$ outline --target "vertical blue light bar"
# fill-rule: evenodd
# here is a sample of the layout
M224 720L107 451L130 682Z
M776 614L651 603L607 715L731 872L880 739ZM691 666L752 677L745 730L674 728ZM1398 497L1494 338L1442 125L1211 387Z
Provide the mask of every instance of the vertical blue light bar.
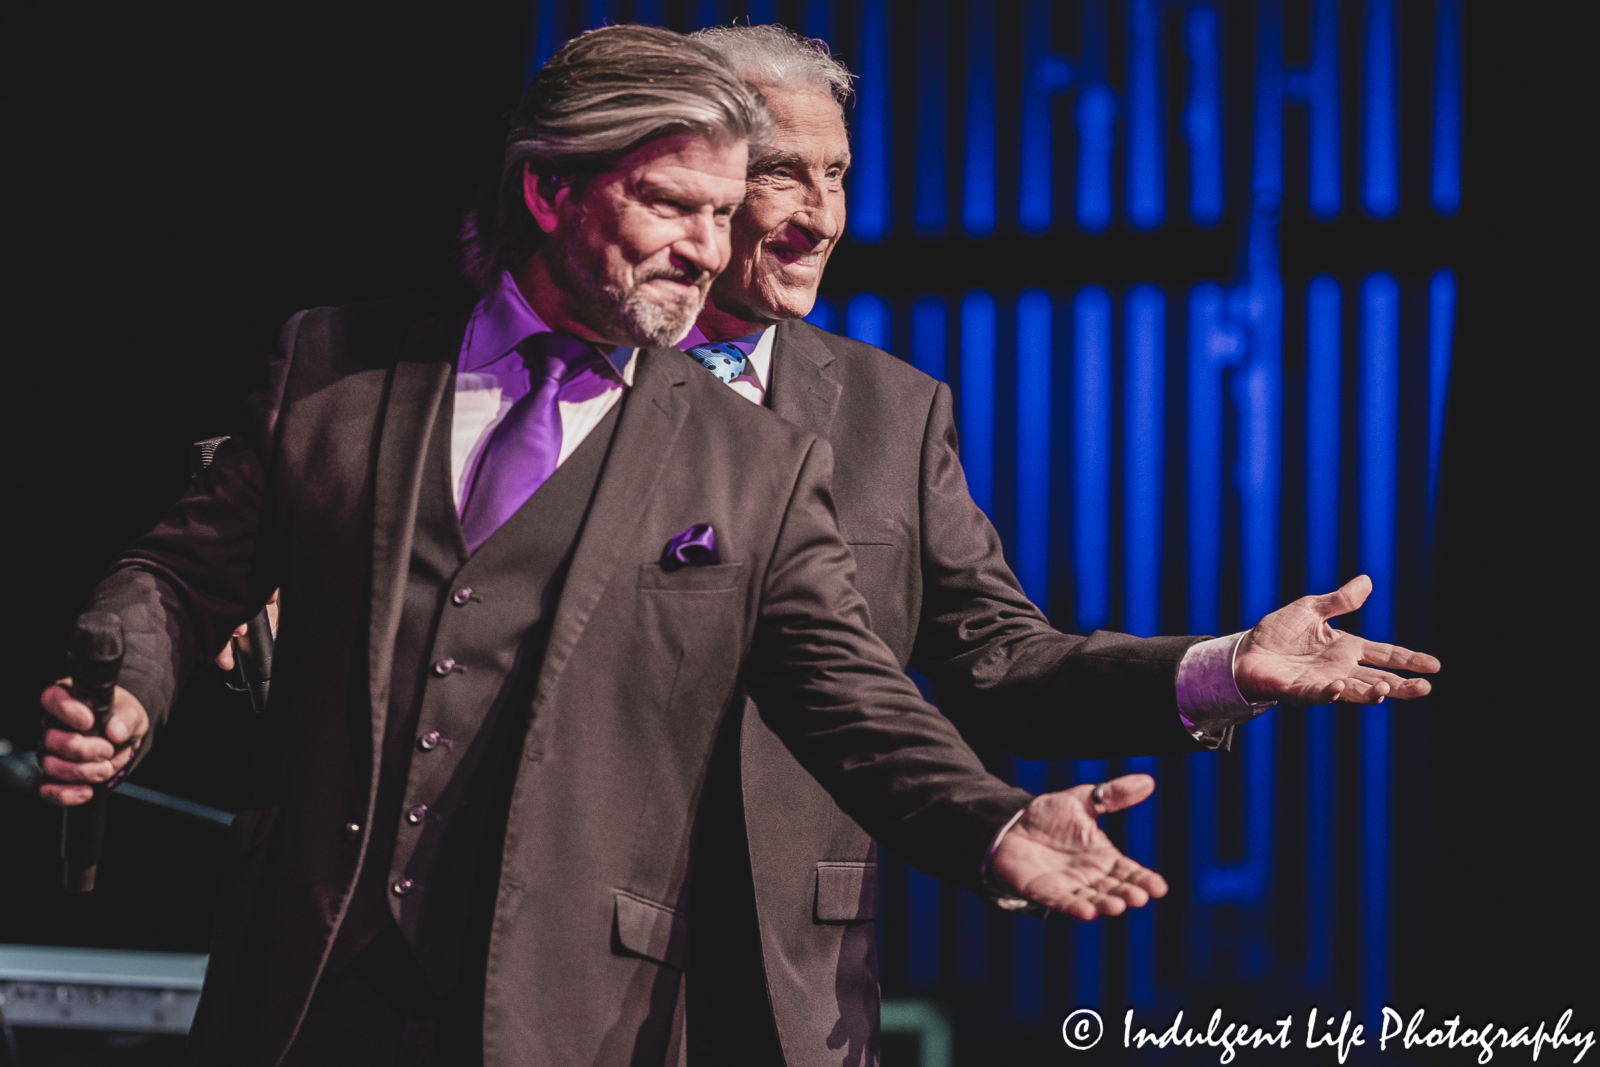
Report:
M994 231L996 219L996 13L991 3L971 3L968 8L968 57L963 180L962 225L969 236L986 236Z
M1310 592L1328 593L1338 586L1338 543L1341 433L1342 343L1341 316L1342 297L1339 283L1329 275L1315 276L1308 287L1307 314L1306 422L1306 465L1307 585Z
M1440 214L1453 215L1459 210L1461 200L1461 55L1462 17L1460 0L1438 0L1436 7L1436 35L1433 103L1433 130L1431 192L1432 205Z
M1014 545L1015 571L1028 597L1037 604L1048 605L1049 595L1051 406L1052 384L1052 320L1050 296L1042 289L1031 289L1020 295L1017 306L1016 363L1016 525Z
M1197 225L1212 226L1221 220L1224 204L1222 145L1220 33L1216 8L1209 4L1197 4L1190 8L1185 18L1184 33L1189 71L1188 98L1182 120L1189 153L1190 217Z
M563 25L567 6L565 0L535 0L532 31L530 35L528 52L525 59L523 83L524 88L555 51L559 39L565 36Z
M753 25L769 24L776 20L776 0L749 0L746 6L748 24ZM661 0L655 0L658 4Z
M1105 0L1084 0L1081 9L1081 27L1080 89L1076 110L1078 142L1076 216L1079 226L1088 233L1102 233L1111 223L1113 186L1112 176L1117 104L1115 96L1107 85L1107 62L1109 47L1109 18Z
M915 140L915 161L916 165L914 223L918 233L928 236L942 234L946 225L947 193L946 175L947 159L946 141L948 94L947 2L935 0L917 7L917 92Z
M939 938L941 922L941 883L936 879L907 865L907 919L908 923L907 980L914 987L931 987L939 981Z
M804 34L808 37L820 39L827 42L832 46L834 40L832 29L832 0L806 0L803 19L804 23Z
M1021 119L1021 154L1019 172L1019 223L1026 233L1046 232L1053 223L1054 189L1053 166L1054 126L1053 107L1055 95L1072 84L1073 68L1066 59L1051 52L1053 2L1049 0L1027 0L1024 9L1023 41L1024 85Z
M984 291L971 291L962 299L961 312L959 399L961 457L972 498L985 512L993 514L994 454L996 308L993 296Z
M1362 194L1364 209L1374 218L1390 218L1399 207L1399 179L1396 18L1392 0L1366 0L1363 69L1363 124Z
M1342 362L1342 294L1337 280L1323 274L1311 280L1307 297L1306 459L1307 587L1311 593L1327 593L1338 585ZM1307 708L1307 822L1306 983L1312 989L1322 988L1331 980L1334 950L1334 714L1330 705Z
M1126 299L1123 353L1124 429L1123 456L1124 488L1124 630L1137 636L1153 636L1160 632L1160 617L1165 435L1165 296L1156 285L1137 285ZM1155 995L1155 946L1154 911L1149 907L1133 911L1128 918L1128 994L1131 1005L1151 1005ZM1156 869L1156 806L1149 800L1128 811L1126 851L1131 859ZM1154 774L1157 762L1151 757L1134 757L1125 761L1125 772Z
M816 301L810 313L805 316L805 321L825 331L833 332L837 319L836 309L833 302L828 298L819 296Z
M1111 520L1112 378L1112 303L1107 291L1098 287L1086 287L1077 294L1074 307L1073 416L1073 517L1072 526L1076 624L1082 633L1106 626L1110 614L1109 541Z
M913 303L911 323L911 348L913 366L941 382L947 379L946 309L944 299L934 296L922 296Z
M585 0L583 7L583 24L581 29L588 30L598 28L610 22L616 22L609 0ZM703 6L707 0L701 0Z
M1285 97L1285 74L1283 64L1282 0L1259 0L1256 15L1256 42L1251 185L1252 201L1250 265L1252 280L1259 264L1262 221L1271 226L1269 240L1276 242L1276 213L1282 202L1283 172L1283 108Z
M891 347L890 336L890 311L886 302L876 294L864 293L851 298L846 309L846 334L855 340L887 350Z
M1122 629L1137 636L1153 636L1160 632L1163 475L1165 444L1165 297L1158 287L1146 284L1134 287L1126 297L1123 370L1124 580L1125 610Z
M1186 458L1187 464L1188 551L1187 572L1188 631L1192 633L1215 633L1221 627L1220 586L1222 527L1224 412L1222 365L1233 352L1224 350L1233 339L1223 327L1224 297L1220 286L1207 282L1194 286L1189 297L1188 390Z
M1128 61L1126 83L1128 125L1127 136L1127 212L1129 220L1136 229L1147 230L1161 226L1165 216L1165 168L1160 66L1160 7L1157 0L1130 0L1127 8L1128 28Z
M633 21L642 24L657 26L664 26L664 5L663 0L635 0L634 8Z
M1429 315L1428 460L1427 539L1431 547L1434 513L1436 502L1452 356L1456 298L1456 280L1452 270L1445 268L1436 272L1430 281L1429 298Z
M1361 293L1360 349L1358 366L1359 394L1359 527L1358 554L1363 571L1371 577L1375 588L1360 612L1362 636L1386 643L1395 637L1394 625L1399 371L1399 288L1392 274L1377 271L1364 281ZM1388 915L1389 862L1390 728L1388 706L1383 704L1362 708L1361 731L1362 779L1362 967L1364 1008L1378 1014L1386 1000L1389 972Z
M1329 220L1337 215L1341 207L1341 172L1338 43L1339 22L1337 0L1314 0L1312 16L1312 50L1309 74L1309 145L1310 155L1309 178L1309 207L1318 219Z
M863 242L877 241L887 233L890 225L890 99L891 89L887 0L862 0L860 7L860 62L858 73L850 211L849 217L852 234Z

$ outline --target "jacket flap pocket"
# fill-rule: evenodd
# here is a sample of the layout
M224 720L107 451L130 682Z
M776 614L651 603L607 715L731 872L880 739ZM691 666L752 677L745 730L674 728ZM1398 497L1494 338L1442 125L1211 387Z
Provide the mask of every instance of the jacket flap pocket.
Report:
M638 585L640 589L673 591L708 592L734 589L739 583L744 571L744 563L736 563L704 565L700 566L688 565L669 571L657 563L641 564Z
M681 970L688 966L688 925L684 915L670 908L624 892L617 892L615 899L615 931L617 940L625 950Z
M878 902L878 865L874 862L818 862L816 880L815 921L820 923L869 921L876 917Z

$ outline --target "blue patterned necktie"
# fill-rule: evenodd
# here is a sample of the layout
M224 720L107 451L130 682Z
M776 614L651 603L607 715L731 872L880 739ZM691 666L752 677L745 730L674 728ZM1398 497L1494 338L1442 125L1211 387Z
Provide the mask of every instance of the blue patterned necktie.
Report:
M703 366L725 384L730 384L745 371L747 360L745 353L732 343L725 341L719 341L693 346L686 353Z

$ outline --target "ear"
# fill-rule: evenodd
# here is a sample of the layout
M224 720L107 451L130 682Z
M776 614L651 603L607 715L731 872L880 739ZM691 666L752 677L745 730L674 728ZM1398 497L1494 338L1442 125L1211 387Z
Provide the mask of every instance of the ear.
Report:
M570 192L570 183L558 181L550 176L538 174L525 166L523 178L524 201L530 213L543 232L550 233L556 228L563 202Z

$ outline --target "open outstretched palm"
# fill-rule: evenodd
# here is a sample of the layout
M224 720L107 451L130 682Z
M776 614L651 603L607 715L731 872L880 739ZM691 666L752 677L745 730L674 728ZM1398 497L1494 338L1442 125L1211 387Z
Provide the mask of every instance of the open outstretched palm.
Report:
M1330 594L1303 597L1265 617L1244 637L1235 660L1235 677L1243 696L1252 701L1274 700L1308 706L1338 700L1375 705L1388 696L1406 700L1428 694L1432 687L1426 679L1400 677L1389 670L1434 673L1441 667L1437 658L1390 644L1370 641L1332 627L1327 620L1359 609L1373 588L1371 580L1362 574Z
M1023 896L1052 910L1087 920L1100 915L1116 915L1165 895L1169 889L1163 877L1121 854L1096 823L1096 815L1138 804L1154 791L1154 781L1149 775L1135 774L1116 778L1101 786L1101 803L1095 804L1092 785L1080 785L1064 791L1038 796L1031 802L1021 820L1004 835L991 863L994 872Z

